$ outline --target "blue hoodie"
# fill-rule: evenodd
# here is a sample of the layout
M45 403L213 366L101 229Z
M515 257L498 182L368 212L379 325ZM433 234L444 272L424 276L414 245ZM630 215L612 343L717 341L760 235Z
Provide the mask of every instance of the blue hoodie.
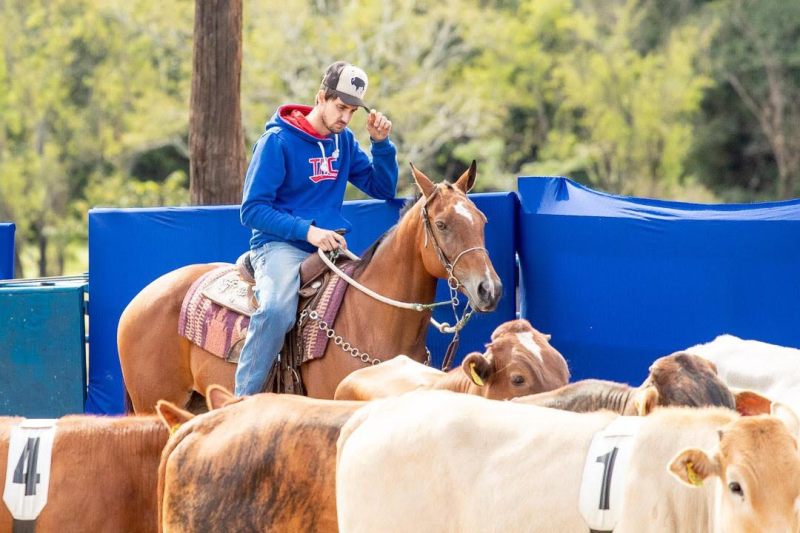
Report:
M285 241L312 253L316 248L305 240L310 225L329 230L351 230L351 224L340 214L348 180L365 193L377 199L392 199L395 194L398 176L396 149L389 139L372 143L372 159L362 150L350 129L346 128L339 134L332 134L325 138L312 136L285 119L293 110L298 109L305 115L312 109L308 106L281 106L266 125L265 132L255 144L251 161L246 175L240 216L242 224L253 229L250 244L252 249L272 241Z

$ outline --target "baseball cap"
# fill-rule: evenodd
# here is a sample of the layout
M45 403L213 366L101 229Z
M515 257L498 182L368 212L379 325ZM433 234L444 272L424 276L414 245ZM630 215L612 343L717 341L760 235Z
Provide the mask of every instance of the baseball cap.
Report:
M345 103L349 105L362 107L369 112L369 108L362 99L366 93L368 85L368 79L366 73L361 69L344 61L337 61L327 68L322 81L322 85L327 88L333 90L336 95Z

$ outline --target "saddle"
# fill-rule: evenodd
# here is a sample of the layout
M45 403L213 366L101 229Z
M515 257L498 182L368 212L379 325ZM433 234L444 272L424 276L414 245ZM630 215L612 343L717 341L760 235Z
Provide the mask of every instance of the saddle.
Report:
M179 322L179 334L205 350L234 364L238 362L251 316L258 307L253 291L254 274L249 251L241 255L234 265L223 265L203 275L193 283L183 301ZM301 363L323 356L329 338L315 321L302 320L287 334L281 354L269 375L265 391L304 394L299 372ZM298 315L304 310L314 310L329 324L333 323L347 287L346 282L329 270L318 254L312 254L301 264ZM343 259L336 264L350 275L358 263Z

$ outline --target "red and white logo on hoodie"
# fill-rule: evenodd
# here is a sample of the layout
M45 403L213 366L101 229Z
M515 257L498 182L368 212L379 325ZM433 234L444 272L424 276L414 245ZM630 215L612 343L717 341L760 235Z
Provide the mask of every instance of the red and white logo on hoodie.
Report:
M312 182L317 183L326 180L335 180L338 175L338 170L333 168L333 163L338 159L335 157L322 158L318 157L319 158L309 158L309 162L312 166L312 175L308 176Z

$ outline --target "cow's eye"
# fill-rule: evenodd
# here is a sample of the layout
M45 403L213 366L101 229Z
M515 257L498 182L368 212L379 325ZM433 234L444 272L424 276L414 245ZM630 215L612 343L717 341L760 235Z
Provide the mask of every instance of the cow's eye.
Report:
M443 231L447 229L447 224L444 222L440 220L437 220L435 223L438 230Z
M525 378L521 375L513 375L511 379L512 384L516 386L519 386L525 383Z
M728 484L728 487L731 492L732 493L738 496L742 497L744 496L742 487L741 486L738 482L733 481Z

